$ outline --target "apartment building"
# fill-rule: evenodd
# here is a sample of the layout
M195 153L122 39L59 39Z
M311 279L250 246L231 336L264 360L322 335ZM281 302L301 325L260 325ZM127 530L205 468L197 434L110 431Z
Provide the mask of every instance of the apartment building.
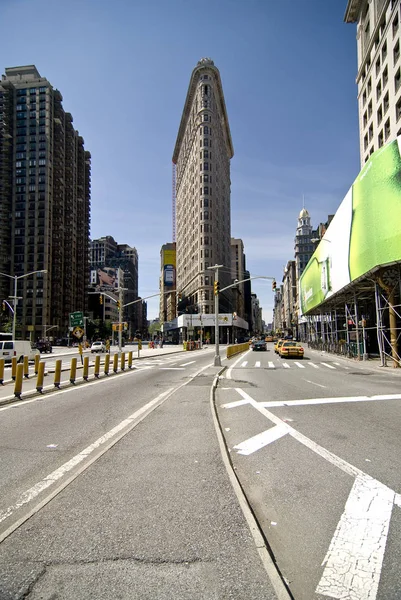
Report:
M13 302L15 278L17 276L17 337L65 336L67 332L70 312L85 311L87 304L87 286L89 279L89 261L88 250L90 219L91 155L84 147L84 140L73 126L73 115L64 111L61 93L42 77L34 65L6 68L0 83L0 272L10 277L0 276L0 298Z
M230 203L230 160L234 153L219 70L211 59L205 58L198 62L192 73L172 159L176 169L176 278L177 294L188 299L187 305L192 312L214 313L214 300L213 291L214 271L208 269L215 264L223 265L219 271L220 289L231 283L231 257L230 234L231 226ZM230 312L232 308L231 294L229 290L220 296L220 312Z
M357 53L358 69L356 81L358 88L358 100L361 167L365 164L373 152L385 144L395 139L401 132L401 65L400 54L401 34L400 23L401 19L400 0L349 0L347 5L344 22L357 24Z

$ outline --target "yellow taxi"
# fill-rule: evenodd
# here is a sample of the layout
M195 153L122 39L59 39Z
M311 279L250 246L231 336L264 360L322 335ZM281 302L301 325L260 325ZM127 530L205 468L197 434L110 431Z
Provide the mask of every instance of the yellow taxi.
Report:
M304 349L301 344L294 341L288 341L284 340L282 344L278 349L278 353L281 358L295 357L300 358L304 358Z
M275 353L279 353L279 349L282 344L283 344L285 340L281 339L280 339L276 341L274 345L274 351Z

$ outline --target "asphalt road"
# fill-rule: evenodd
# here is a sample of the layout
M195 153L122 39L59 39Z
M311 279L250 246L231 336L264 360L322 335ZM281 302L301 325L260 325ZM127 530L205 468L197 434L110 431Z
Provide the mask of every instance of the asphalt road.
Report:
M5 406L0 408L0 488L0 600L101 599L190 600L203 599L289 599L249 512L224 463L224 451L211 402L212 382L219 369L212 366L214 353L213 348L204 351L156 356L143 362L143 367Z
M281 359L273 353L273 345L268 343L268 352L248 352L233 360L219 382L216 398L219 418L233 465L274 554L279 568L296 600L322 600L327 597L357 600L393 600L401 598L399 571L401 548L401 457L399 435L401 424L401 374L390 369L382 370L359 363L307 350L303 360Z

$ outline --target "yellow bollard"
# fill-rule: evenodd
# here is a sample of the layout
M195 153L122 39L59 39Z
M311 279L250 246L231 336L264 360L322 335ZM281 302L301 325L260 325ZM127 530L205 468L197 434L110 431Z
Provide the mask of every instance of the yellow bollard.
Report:
M15 382L16 375L17 359L14 355L14 357L12 357L12 367L11 372L12 378Z
M16 398L21 399L22 387L23 375L24 371L24 367L23 363L19 363L21 364L18 364L16 370L16 374L14 390L14 394Z
M59 389L60 389L61 377L62 359L57 359L59 360L56 360L55 368L54 381L54 386Z
M0 359L0 384L3 385L4 379L4 371L5 363L4 359Z
M95 378L99 378L100 366L100 355L96 355L95 359L94 374Z
M74 357L71 359L70 376L70 382L71 384L75 384L76 379L77 363L77 359L78 358Z
M125 352L122 352L121 354L120 361L120 365L121 371L124 371L125 369Z
M113 369L114 373L117 373L118 369L118 354L115 354L113 358Z
M110 356L110 354L106 354L105 356L104 367L104 374L107 375L109 374Z
M89 371L89 356L85 356L84 358L83 367L83 379L86 381L88 381Z
M35 359L34 367L35 375L38 375L40 360L40 354L36 354L38 355L35 355Z
M29 378L29 360L28 356L24 356L24 361L23 365L24 369L24 376L25 378Z
M39 393L42 393L43 387L45 364L44 362L39 362L38 364L37 383L36 388Z
M131 350L128 354L128 368L131 369L132 369L133 356L133 352Z

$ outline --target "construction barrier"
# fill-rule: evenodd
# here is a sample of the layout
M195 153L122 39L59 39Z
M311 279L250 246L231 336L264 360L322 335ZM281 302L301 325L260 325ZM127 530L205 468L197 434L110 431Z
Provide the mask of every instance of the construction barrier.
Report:
M226 353L227 358L230 358L232 356L240 353L249 350L249 343L247 342L248 343L237 344L229 346L228 347L226 351L227 355Z

